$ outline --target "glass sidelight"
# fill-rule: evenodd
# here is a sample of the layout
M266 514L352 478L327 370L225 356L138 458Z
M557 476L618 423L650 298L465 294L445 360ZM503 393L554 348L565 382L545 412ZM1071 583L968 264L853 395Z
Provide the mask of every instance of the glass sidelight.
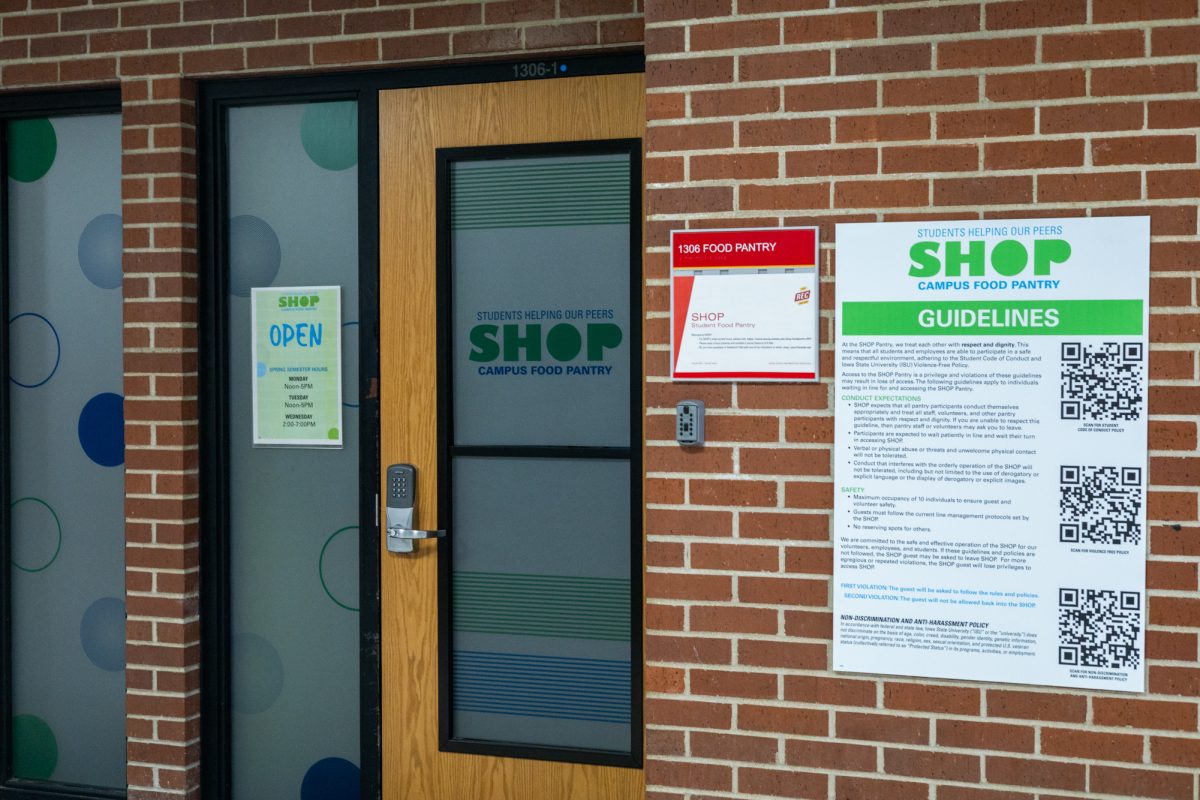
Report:
M120 114L108 113L11 120L3 125L5 185L0 194L0 229L6 269L6 385L5 548L4 615L9 696L0 699L7 728L4 777L89 786L88 794L114 794L125 786L125 690L124 437L122 365L122 227L120 185Z
M451 535L438 547L441 591L441 736L443 749L597 763L636 763L641 747L640 348L640 145L635 141L439 150L440 305L451 313L442 323L443 443L442 518Z
M227 460L228 518L229 731L212 748L229 747L228 797L317 799L359 797L360 773L359 358L359 227L358 106L354 101L231 107L227 113L227 181L228 281L223 299L228 317L226 342L228 422ZM344 447L322 449L253 447L251 428L251 382L258 373L251 361L251 288L270 286L341 286Z

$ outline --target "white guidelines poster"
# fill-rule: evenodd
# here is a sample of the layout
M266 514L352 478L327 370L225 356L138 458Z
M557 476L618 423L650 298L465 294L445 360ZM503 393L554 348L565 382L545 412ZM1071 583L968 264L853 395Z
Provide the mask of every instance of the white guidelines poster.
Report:
M843 224L837 226L837 390L835 428L834 666L836 670L1141 692L1144 686L1149 246L1149 218L1123 218Z

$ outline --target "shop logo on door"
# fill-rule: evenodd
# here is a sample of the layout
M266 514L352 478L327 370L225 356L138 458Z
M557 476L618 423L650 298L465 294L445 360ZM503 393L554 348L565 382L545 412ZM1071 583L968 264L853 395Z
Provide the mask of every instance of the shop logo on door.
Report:
M623 341L623 332L617 324L610 322L561 322L548 327L540 323L480 324L471 328L468 338L471 348L467 358L482 365L478 369L480 375L607 375L612 373L613 366L603 363ZM567 364L582 357L588 364ZM497 361L504 361L504 365L491 365Z

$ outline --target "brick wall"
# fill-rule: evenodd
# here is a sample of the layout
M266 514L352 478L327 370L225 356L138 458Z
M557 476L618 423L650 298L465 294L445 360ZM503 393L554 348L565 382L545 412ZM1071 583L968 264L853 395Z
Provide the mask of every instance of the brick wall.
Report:
M989 0L985 2L830 0L646 0L648 115L647 393L648 795L652 800L741 796L991 800L1123 796L1197 799L1199 668L1197 662L1200 456L1197 445L1200 237L1197 230L1200 18L1196 0ZM673 227L820 223L826 249L824 374L832 374L833 222L858 220L1145 213L1152 215L1151 586L1148 698L829 673L831 385L673 386L667 382L666 232ZM541 50L625 48L642 40L641 4L631 0L554 0L394 3L383 0L175 0L139 2L0 0L0 91L119 83L125 107L124 152L129 637L130 797L143 800L197 796L198 747L195 78L409 64ZM685 395L707 400L709 446L684 452L672 445L671 409Z
M1019 800L1134 796L1190 800L1198 798L1200 669L1197 665L1200 453L1197 448L1200 238L1197 234L1200 18L1196 0L1024 0L881 2L861 0L649 0L646 5L648 112L648 374L647 779L649 800L751 797L923 800ZM832 378L815 385L673 385L667 382L667 233L671 228L820 224L823 247L823 374L833 375L834 222L854 221L1144 214L1152 216L1150 448L1149 695L1139 696L830 673ZM707 403L708 446L685 452L671 444L673 404L697 395Z
M119 84L123 103L124 340L126 441L127 681L128 780L130 800L170 800L199 797L199 519L198 450L196 78L406 65L551 50L578 52L638 47L643 31L638 0L490 0L486 2L390 2L386 0L99 0L0 0L0 92Z

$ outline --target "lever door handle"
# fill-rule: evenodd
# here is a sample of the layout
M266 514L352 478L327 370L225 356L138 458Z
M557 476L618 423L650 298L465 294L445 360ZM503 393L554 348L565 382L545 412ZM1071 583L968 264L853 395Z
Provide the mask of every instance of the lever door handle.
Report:
M398 527L392 527L387 529L388 536L403 539L415 540L416 539L428 539L443 538L447 535L445 530L416 530L408 528Z

